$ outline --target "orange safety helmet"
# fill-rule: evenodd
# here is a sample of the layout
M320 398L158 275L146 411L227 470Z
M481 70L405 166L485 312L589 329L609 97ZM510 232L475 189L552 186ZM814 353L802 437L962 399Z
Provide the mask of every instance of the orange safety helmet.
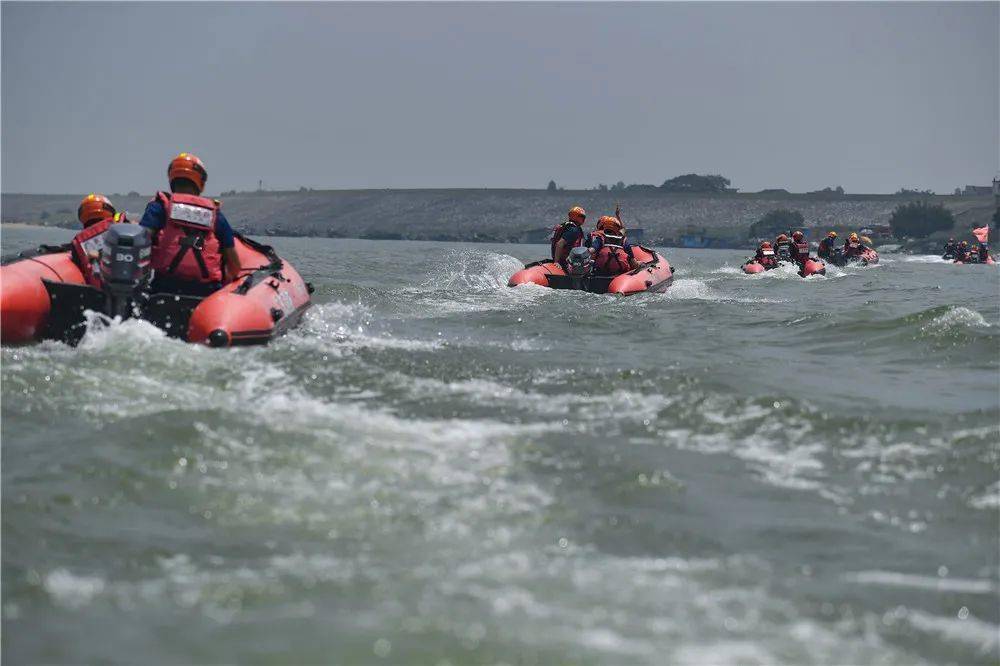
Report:
M581 225L585 222L587 213L582 207L574 206L568 212L568 221Z
M112 217L116 214L116 210L108 198L101 194L91 193L82 200L78 208L78 219L84 228L107 218Z
M777 242L786 241L790 240L786 234L782 233L776 239Z
M196 156L190 153L184 153L182 152L169 163L167 172L169 181L171 182L176 179L185 179L191 181L197 188L199 192L203 191L207 180L207 172L201 160Z
M597 226L597 230L608 232L615 234L620 234L624 232L624 228L619 219L613 216L602 216L598 221Z
M800 241L803 239L804 235L802 231L796 230L798 231L793 232L792 235L792 239L796 241Z
M834 231L830 231L827 235L828 237L833 239L837 238L837 233Z
M848 240L851 242L855 242L859 241L859 237L857 233L852 232L850 235Z

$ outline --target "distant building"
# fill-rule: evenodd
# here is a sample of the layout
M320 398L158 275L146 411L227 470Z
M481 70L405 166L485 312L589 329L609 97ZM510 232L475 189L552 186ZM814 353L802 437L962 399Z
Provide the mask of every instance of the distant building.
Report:
M996 181L994 181L994 186L985 186L965 185L963 192L963 196L988 196L995 193Z

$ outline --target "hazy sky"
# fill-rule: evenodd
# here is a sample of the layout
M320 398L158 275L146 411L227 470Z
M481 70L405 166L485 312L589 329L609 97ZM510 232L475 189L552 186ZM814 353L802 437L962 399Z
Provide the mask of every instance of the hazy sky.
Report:
M1000 3L840 4L184 4L2 3L2 189L6 192L150 191L165 186L165 164L181 149L198 153L209 168L209 192L255 188L258 178L273 188L436 187L543 187L550 178L571 189L616 181L654 183L685 172L723 173L744 191L779 186L798 191L841 185L851 192L890 192L902 186L949 192L957 185L988 183L1000 167Z

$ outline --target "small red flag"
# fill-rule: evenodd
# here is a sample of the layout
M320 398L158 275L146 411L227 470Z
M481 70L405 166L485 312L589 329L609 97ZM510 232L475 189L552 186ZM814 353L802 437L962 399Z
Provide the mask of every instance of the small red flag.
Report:
M986 243L988 238L989 230L989 226L985 226L978 228L974 228L972 231L973 235L977 238L980 243Z

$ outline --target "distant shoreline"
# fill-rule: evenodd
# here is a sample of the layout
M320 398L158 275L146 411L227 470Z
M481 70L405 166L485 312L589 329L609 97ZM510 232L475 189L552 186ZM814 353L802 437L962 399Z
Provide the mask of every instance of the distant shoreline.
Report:
M220 194L224 212L234 228L251 236L350 238L370 240L404 240L494 243L547 243L553 226L563 221L570 206L583 206L588 212L588 225L602 215L612 214L620 202L623 220L635 241L658 247L747 248L750 226L775 208L801 212L806 232L814 240L832 230L839 232L885 227L897 206L914 201L927 201L947 207L956 219L956 232L988 223L996 209L992 195L860 194L766 192L674 193L651 188L620 191L597 190L438 189L294 190ZM14 224L77 230L76 210L81 195L3 194L0 221L8 230ZM138 220L151 197L133 192L126 195L109 195L117 209Z

